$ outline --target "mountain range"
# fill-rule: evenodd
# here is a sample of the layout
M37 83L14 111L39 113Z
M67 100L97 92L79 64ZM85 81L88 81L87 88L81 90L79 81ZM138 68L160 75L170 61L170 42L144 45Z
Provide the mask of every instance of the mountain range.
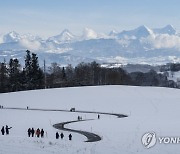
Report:
M144 64L161 64L171 62L180 62L180 35L172 25L168 25L162 28L158 28L152 29L143 25L131 30L124 30L120 32L113 30L108 34L100 34L89 28L85 28L81 36L77 36L75 35L67 29L63 30L60 34L44 39L38 36L34 36L30 34L21 35L14 31L7 33L9 34L0 35L0 61L7 60L11 58L17 58L21 61L25 60L24 59L25 51L28 50L37 53L41 64L45 58L48 64L55 62L65 65L69 64L76 65L81 62L90 62L95 60L100 63L120 63L125 64L129 63Z

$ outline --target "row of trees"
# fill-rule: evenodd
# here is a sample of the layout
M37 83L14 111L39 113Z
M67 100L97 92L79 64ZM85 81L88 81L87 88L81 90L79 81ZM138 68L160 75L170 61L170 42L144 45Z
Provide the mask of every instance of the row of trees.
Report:
M176 87L175 83L171 81L168 81L167 76L163 74L158 74L152 70L148 73L136 72L132 73L128 73L121 68L109 68L101 67L98 63L94 62L90 63L81 63L74 68L70 64L66 67L62 67L56 63L52 63L47 70L40 68L37 55L27 50L26 52L25 61L24 67L22 68L18 60L19 59L11 59L7 65L5 62L0 63L0 92L10 92L24 90L29 90L47 88L63 87L82 86L106 85L126 85L149 86L159 86L172 87Z
M71 65L69 65L65 68L66 67L61 67L56 63L51 64L51 65L47 74L46 73L47 79L47 87L57 87L76 86L85 86L102 85L119 84L117 85L123 84L121 85L130 84L130 78L127 74L123 69L119 68L114 69L106 68L101 67L98 63L94 62L91 63L82 63L78 64L74 69Z
M7 65L6 62L4 62L0 63L0 92L10 92L15 91L26 90L39 89L44 87L44 74L42 70L41 70L39 66L38 59L37 55L33 53L31 54L29 50L26 51L25 64L23 69L20 64L18 59L11 59Z

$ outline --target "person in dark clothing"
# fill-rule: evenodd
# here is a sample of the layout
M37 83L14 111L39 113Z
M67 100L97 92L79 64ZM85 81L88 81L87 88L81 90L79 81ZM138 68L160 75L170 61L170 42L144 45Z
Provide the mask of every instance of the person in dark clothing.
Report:
M45 137L44 136L44 131L45 130L41 129L41 138Z
M34 136L35 131L33 127L31 130L32 137L34 137Z
M6 135L9 135L9 129L13 128L12 127L8 127L7 124L5 128L6 132Z
M98 113L98 119L100 119L100 115Z
M56 139L59 139L59 134L60 133L56 132Z
M39 127L36 131L36 134L39 139L40 133L41 133Z
M64 138L64 134L62 133L60 135L62 140Z
M69 140L72 140L72 136L73 135L69 134Z
M32 131L29 127L28 132L28 137L30 137Z
M2 135L6 134L5 133L5 130L4 125L1 130Z

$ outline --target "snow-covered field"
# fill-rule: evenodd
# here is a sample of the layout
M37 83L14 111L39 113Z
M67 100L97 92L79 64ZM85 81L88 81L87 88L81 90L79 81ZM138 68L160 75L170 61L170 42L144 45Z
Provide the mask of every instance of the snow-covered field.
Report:
M18 107L25 108L29 105L29 108L56 109L69 109L73 106L78 110L128 114L128 118L116 118L115 116L105 115L101 115L100 121L97 118L97 114L93 114L70 112L63 112L20 110L12 110L0 109L0 127L5 125L12 126L9 136L0 136L0 154L48 154L52 153L73 154L77 153L92 154L132 154L136 153L141 154L179 154L180 148L180 144L161 144L157 143L154 147L147 149L142 145L141 140L142 136L147 132L153 131L158 136L180 136L180 124L179 120L180 114L179 110L180 106L180 90L176 89L145 87L117 86L102 86L98 87L92 87L70 88L55 89L31 91L4 94L0 94L0 105L7 107ZM95 133L101 136L102 140L98 142L86 143L86 137L79 134L72 133L73 137L72 141L68 140L69 132L64 132L66 138L57 140L55 138L56 129L51 126L54 124L67 121L76 120L78 115L83 117L83 119L95 119L95 120L69 124L66 126L70 128L87 131ZM39 138L27 138L27 130L29 127L42 128L48 133L43 139Z

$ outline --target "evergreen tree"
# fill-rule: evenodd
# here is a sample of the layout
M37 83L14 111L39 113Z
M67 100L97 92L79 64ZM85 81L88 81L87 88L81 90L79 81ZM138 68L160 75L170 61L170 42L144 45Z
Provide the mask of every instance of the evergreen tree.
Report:
M43 73L44 72L40 69L38 61L38 58L36 54L32 53L31 66L31 72L30 70L31 74L30 72L31 76L31 81L32 87L33 89L37 89L38 87L38 89L43 87L44 82L43 77L44 79Z
M7 87L8 82L7 69L5 61L4 63L0 63L0 92L2 93L3 92L7 92L8 90L8 85Z
M25 59L25 67L23 71L23 73L25 76L25 85L26 89L30 89L29 90L33 89L37 89L42 88L44 84L44 79L43 81L44 75L43 77L43 72L40 68L39 66L38 59L37 55L34 53L33 52L31 56L31 52L28 50L25 52L27 53Z
M9 63L9 67L8 71L9 75L9 86L8 86L10 91L16 91L20 90L21 85L20 80L20 65L18 59L10 59Z
M25 87L28 91L29 90L32 89L31 80L32 77L30 76L32 75L31 72L32 68L31 67L31 61L32 57L31 59L31 54L29 50L26 51L25 62L25 66L23 70L24 71L25 79L25 83L24 81Z

